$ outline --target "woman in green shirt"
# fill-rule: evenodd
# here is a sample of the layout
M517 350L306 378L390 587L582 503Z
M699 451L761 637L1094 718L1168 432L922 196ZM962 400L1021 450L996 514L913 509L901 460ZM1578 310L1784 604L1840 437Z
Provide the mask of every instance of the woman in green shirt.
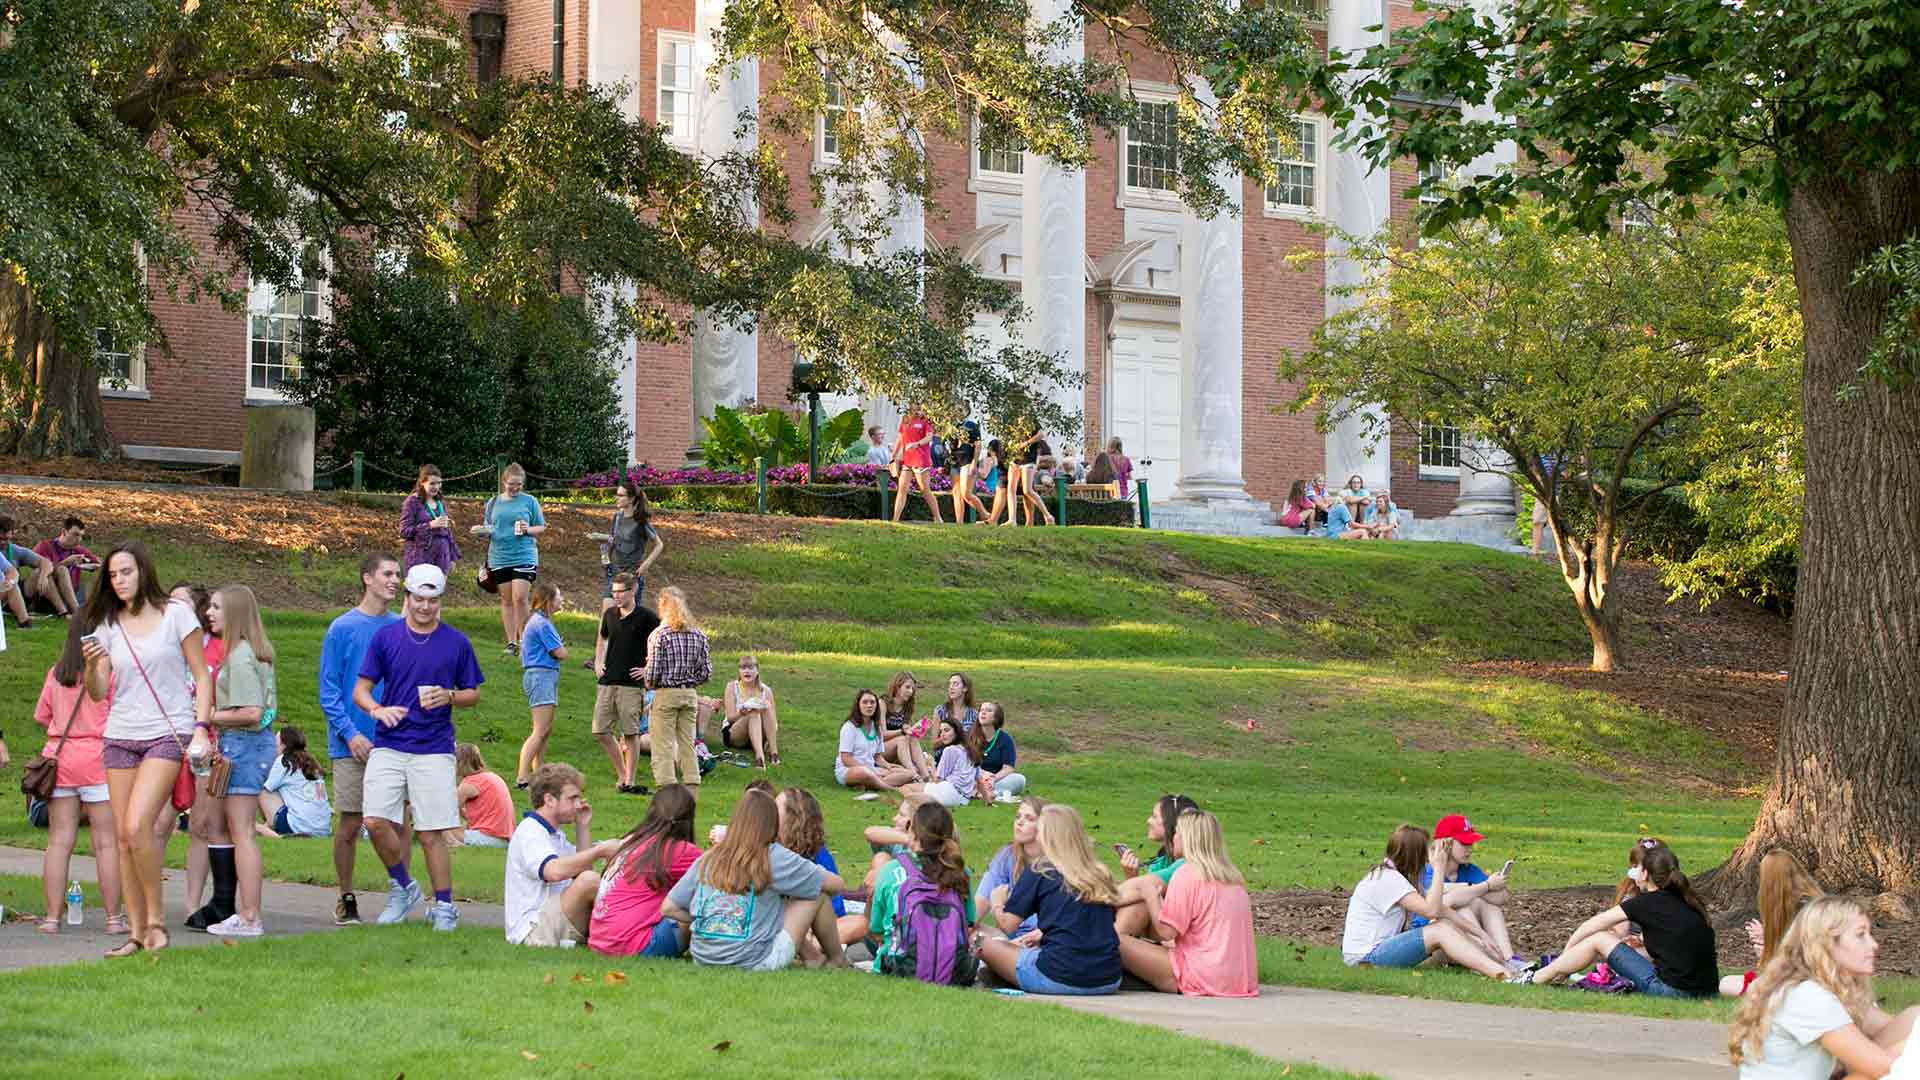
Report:
M1174 873L1184 861L1173 854L1173 840L1181 813L1200 809L1195 801L1185 795L1167 794L1157 800L1147 820L1147 840L1161 845L1158 855L1143 867L1136 852L1123 845L1116 845L1126 879L1121 884L1121 903L1116 906L1115 928L1120 934L1152 939L1152 928L1147 901L1149 895L1162 896Z
M254 592L246 585L229 585L218 590L208 603L207 622L225 644L225 656L216 678L212 727L218 731L220 754L232 763L222 809L233 845L237 885L233 915L207 928L208 933L228 937L257 937L265 933L261 919L262 861L254 826L260 795L278 748L272 727L278 707L273 648L264 630Z

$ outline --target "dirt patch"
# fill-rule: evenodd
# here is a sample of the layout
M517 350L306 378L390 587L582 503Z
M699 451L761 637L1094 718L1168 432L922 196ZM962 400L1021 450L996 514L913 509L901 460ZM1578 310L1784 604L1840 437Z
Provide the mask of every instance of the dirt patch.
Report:
M1615 585L1621 592L1630 640L1626 669L1610 674L1591 672L1583 662L1491 661L1470 665L1480 674L1521 677L1610 694L1646 710L1710 732L1736 749L1749 769L1766 770L1772 765L1779 718L1784 711L1792 629L1789 620L1741 599L1722 600L1704 610L1686 599L1668 604L1656 567L1643 563L1622 564Z
M137 461L102 462L94 459L71 457L46 459L0 456L0 474L6 475L87 480L106 480L127 482L202 485L217 484L222 473L238 471L235 465L172 470Z
M1516 891L1507 907L1509 931L1517 952L1530 958L1561 951L1569 934L1591 916L1614 904L1613 885ZM1261 892L1252 896L1257 933L1325 946L1340 947L1349 895L1344 889L1331 891L1291 890ZM1876 919L1874 932L1881 945L1878 966L1881 973L1907 975L1920 973L1920 923ZM1742 928L1751 911L1715 911L1717 957L1722 973L1747 971L1756 959Z

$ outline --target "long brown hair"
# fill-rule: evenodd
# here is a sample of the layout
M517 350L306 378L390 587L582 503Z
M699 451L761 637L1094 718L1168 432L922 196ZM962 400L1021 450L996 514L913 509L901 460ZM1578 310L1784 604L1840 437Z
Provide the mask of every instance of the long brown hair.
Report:
M1686 875L1681 871L1678 858L1669 848L1662 846L1648 851L1642 861L1649 883L1658 888L1675 892L1688 906L1692 908L1704 919L1709 919L1707 907L1692 887Z
M79 685L85 669L85 657L80 641L86 632L81 619L71 618L68 623L67 635L59 657L51 671L53 679L62 686L70 688ZM101 587L106 583L97 583L96 587Z
M778 812L774 799L761 792L747 793L737 802L722 840L706 853L701 878L710 887L723 892L739 894L761 891L771 885L770 846L777 841L779 827Z
M441 472L437 465L428 463L419 466L413 493L424 501L427 497L426 488L427 483L430 478L442 478Z
M776 807L785 811L779 815L778 843L804 858L813 859L827 846L823 814L816 797L803 787L793 786L776 795Z
M910 829L913 847L921 873L941 889L950 889L965 896L969 884L960 843L957 838L952 815L946 807L930 800L919 805L913 813Z
M899 692L903 687L912 688L912 692L908 697L901 715L903 727L912 723L917 702L917 682L909 671L900 671L889 682L885 697L881 704L883 717L891 716Z
M1164 837L1160 851L1156 858L1171 858L1173 854L1173 841L1177 832L1179 819L1187 811L1201 809L1196 801L1189 797L1181 794L1162 795L1157 804L1163 827Z
M1762 946L1756 967L1763 966L1772 955L1795 917L1807 902L1825 895L1824 891L1806 872L1791 853L1776 849L1766 854L1761 861L1758 877L1758 908L1762 931Z
M310 753L304 732L300 727L292 725L277 726L277 734L282 748L281 760L287 771L301 775L310 780L320 779L321 769L317 759Z
M971 764L977 766L981 763L982 758L981 747L978 741L964 726L959 718L949 717L940 721L940 727L953 730L954 739L951 745L959 746L967 755ZM979 725L976 724L973 730L977 732Z
M617 864L624 858L624 880L636 884L643 880L655 890L664 890L675 884L671 874L671 854L676 842L692 844L696 801L693 791L686 785L672 782L656 790L645 816L625 837L613 860Z
M1389 868L1396 870L1409 882L1417 886L1421 873L1427 866L1430 838L1425 829L1413 824L1402 824L1393 831L1386 846L1385 858L1370 870L1367 878Z
M886 711L886 703L881 700L879 694L870 689L863 688L857 691L851 705L847 720L870 738L877 737L884 726ZM870 725L860 713L860 700L867 696L873 696L876 702L876 709Z
M1643 862L1647 853L1657 848L1663 848L1667 846L1662 840L1652 837L1643 837L1635 842L1630 850L1628 863L1629 869L1628 875L1623 877L1616 887L1614 902L1615 907L1638 891L1638 886L1631 874L1632 870L1643 867Z
M169 601L167 592L160 586L151 550L142 541L130 540L115 546L102 561L102 571L87 601L84 621L88 632L104 624L115 622L124 614L136 615L149 606L164 610ZM123 603L112 586L110 574L113 558L124 553L133 559L139 580L131 603Z

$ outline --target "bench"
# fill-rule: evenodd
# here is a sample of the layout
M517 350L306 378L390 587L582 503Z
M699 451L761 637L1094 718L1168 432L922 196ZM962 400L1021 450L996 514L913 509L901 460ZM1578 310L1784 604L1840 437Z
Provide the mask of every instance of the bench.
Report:
M1068 497L1092 500L1115 500L1119 498L1117 482L1106 484L1068 484L1067 493Z

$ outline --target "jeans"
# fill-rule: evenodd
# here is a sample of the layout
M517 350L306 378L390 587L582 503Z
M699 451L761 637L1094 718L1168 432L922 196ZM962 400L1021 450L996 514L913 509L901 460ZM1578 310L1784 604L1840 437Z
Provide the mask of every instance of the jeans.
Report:
M1630 981L1638 992L1658 997L1680 998L1710 997L1716 994L1692 994L1671 986L1660 979L1651 960L1630 946L1622 944L1610 951L1606 959L1609 966L1615 974Z
M1382 941L1357 962L1383 968L1410 968L1418 965L1425 960L1428 954L1423 927L1404 931Z
M1027 786L1027 780L1023 774L1015 772L999 778L993 782L993 789L996 796L1007 795L1019 796L1025 793Z

